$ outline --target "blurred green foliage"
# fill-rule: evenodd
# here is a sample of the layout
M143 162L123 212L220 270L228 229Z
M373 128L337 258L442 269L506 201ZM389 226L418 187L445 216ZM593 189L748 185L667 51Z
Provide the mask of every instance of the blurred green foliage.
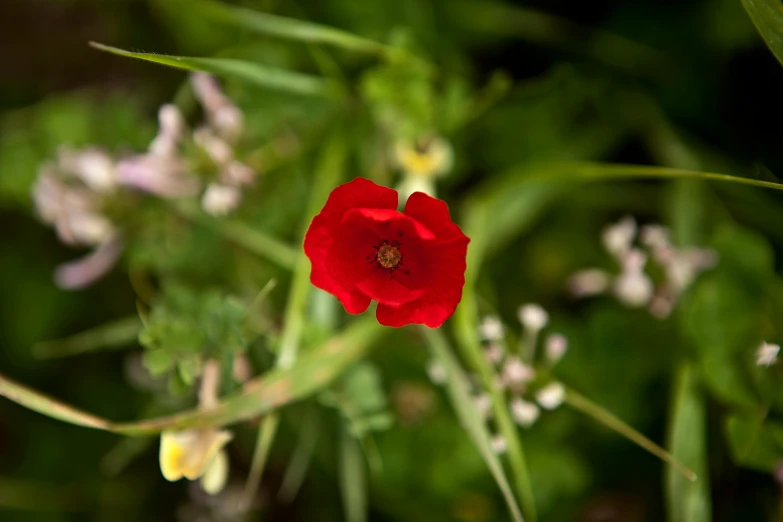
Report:
M781 343L783 215L779 194L754 187L697 180L648 179L651 174L614 176L598 162L649 165L727 174L773 183L783 166L780 154L783 82L780 4L771 0L690 0L686 2L374 0L225 0L34 0L0 4L3 64L0 86L0 373L110 420L136 420L192 408L205 360L216 357L222 364L221 394L238 393L244 379L234 366L240 354L254 377L273 369L285 349L306 362L285 375L304 379L305 398L260 420L273 437L265 464L251 470L258 422L240 422L230 445L231 477L224 495L208 499L194 484L165 482L157 465L157 440L124 438L55 421L3 400L0 406L0 519L7 521L145 520L507 521L516 502L527 520L603 522L779 520L783 449L783 366L757 366L754 352L761 342ZM364 176L394 188L404 179L394 146L427 135L443 136L454 149L454 168L438 182L438 193L471 238L467 287L462 307L435 339L414 328L379 333L364 325L336 338L352 320L333 298L306 285L300 250L303 222L332 188L314 180ZM84 291L64 292L51 281L53 268L80 255L37 220L30 196L40 166L56 157L61 146L99 145L118 158L145 151L155 135L157 107L174 101L194 128L208 117L196 101L185 72L90 49L89 40L127 50L139 58L218 73L225 93L244 113L244 132L234 151L258 176L231 218L206 216L194 200L175 203L137 194L119 198L111 210L123 224L127 250L111 274ZM504 322L509 347L525 335L516 316L520 304L539 301L551 314L547 330L568 336L568 352L551 374L665 448L701 477L693 484L633 444L566 405L544 413L529 430L513 426L507 454L492 454L490 443L503 421L481 422L467 398L493 377L483 361L478 331L480 318L495 314ZM670 317L662 320L605 296L575 301L566 289L569 276L589 266L617 273L617 263L601 246L602 229L629 213L642 224L665 223L677 245L712 247L720 260L684 292ZM445 390L428 381L424 366L438 345L455 363ZM249 474L262 472L257 496L245 515L233 508ZM193 146L191 168L202 180L214 179L215 166ZM334 363L329 340L342 339L350 354ZM369 353L353 341L364 335L374 343ZM88 330L85 336L32 346ZM318 347L318 368L305 358Z

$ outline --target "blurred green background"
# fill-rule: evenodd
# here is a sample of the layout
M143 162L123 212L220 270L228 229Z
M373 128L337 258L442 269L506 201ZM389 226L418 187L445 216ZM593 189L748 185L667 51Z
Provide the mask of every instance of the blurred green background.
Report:
M137 52L234 58L331 78L343 101L268 88L228 76L224 88L245 113L250 151L291 133L302 151L262 175L239 211L243 222L297 248L319 153L338 120L349 156L340 183L361 175L394 187L400 174L381 161L390 139L434 128L454 147L454 169L438 181L438 195L449 202L454 219L473 232L475 300L480 315L498 314L517 338L516 308L526 302L539 302L551 313L551 328L569 336L569 351L556 370L556 376L699 470L701 485L678 487L660 461L583 414L563 406L522 432L539 520L597 522L782 520L781 486L772 475L783 454L783 369L755 367L752 354L761 341L783 341L783 284L778 274L783 243L783 202L775 191L703 180L597 179L590 181L542 167L553 161L628 163L715 172L774 182L783 170L783 68L764 43L739 0L632 1L332 0L245 0L225 3L332 26L420 57L435 68L258 33L180 0L6 0L0 4L0 349L0 372L56 398L113 420L131 420L192 406L185 398L161 404L159 394L134 385L128 373L139 366L140 344L64 358L41 358L32 346L135 314L140 286L164 287L167 280L251 298L271 277L277 279L264 316L275 328L282 325L291 276L285 269L225 248L225 238L208 227L190 229L184 243L157 252L152 213L141 223L153 238L140 237L111 275L83 291L60 291L51 278L55 267L84 253L60 244L52 230L37 220L29 195L40 165L55 156L59 145L99 145L118 155L144 150L155 135L157 107L173 100L193 111L185 72L106 53L87 46L90 40ZM130 439L65 424L1 400L0 405L0 521L236 520L185 482L167 483L158 470L157 439ZM485 522L510 519L486 465L455 417L448 396L426 378L427 345L418 330L404 329L384 335L369 356L394 421L368 438L367 520ZM665 223L678 244L714 247L720 263L695 282L666 321L626 307L609 297L575 301L565 289L570 274L590 266L614 269L599 240L603 227L630 213L642 223ZM253 510L244 520L344 520L338 464L344 418L322 397L286 407ZM230 450L232 479L241 485L249 469L257 422L240 424ZM300 492L291 500L277 495L298 446L312 443L315 450ZM247 347L256 374L270 367L270 341L263 336ZM314 319L304 334L315 341L328 337ZM341 325L349 320L339 307L331 307ZM404 117L389 124L388 111Z

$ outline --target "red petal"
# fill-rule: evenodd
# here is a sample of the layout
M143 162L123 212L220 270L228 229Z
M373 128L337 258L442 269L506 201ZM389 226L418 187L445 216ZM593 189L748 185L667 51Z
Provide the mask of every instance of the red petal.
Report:
M467 251L468 238L462 240L456 240L438 246L428 253L432 258L435 269L430 272L430 283L425 289L425 293L418 299L395 307L390 305L379 303L376 313L377 318L381 325L399 327L408 324L423 324L433 328L441 326L454 312L461 299L465 280L464 274L466 267L465 258Z
M405 214L415 219L437 235L436 239L425 244L421 257L428 260L427 267L422 266L420 276L428 281L423 295L418 299L401 305L379 304L376 313L377 318L380 323L387 326L399 327L408 324L424 324L433 328L441 326L454 312L461 299L465 280L467 246L469 241L456 224L452 223L446 203L421 193L415 193L409 197L405 210Z
M349 313L357 314L366 310L370 303L370 299L353 285L347 284L334 276L334 270L331 266L334 260L331 254L334 243L333 236L333 230L325 224L326 220L319 215L315 217L305 237L304 246L305 252L312 264L312 270L310 279L313 285L335 295Z
M330 194L324 207L319 215L325 220L325 224L336 229L348 211L355 208L387 209L396 210L398 203L398 193L392 189L378 185L371 181L364 178L357 178L335 188Z
M354 208L379 208L396 209L398 197L394 190L380 186L364 178L357 178L352 181L339 186L332 191L323 209L313 220L305 236L304 251L312 263L311 281L315 286L335 295L341 302L349 313L362 313L369 305L370 299L355 287L353 283L340 276L334 264L335 258L331 253L335 243L335 237L346 212Z
M404 210L404 214L411 217L432 231L439 240L458 239L467 239L458 226L452 222L447 205L444 201L434 198L422 192L415 192L408 199Z

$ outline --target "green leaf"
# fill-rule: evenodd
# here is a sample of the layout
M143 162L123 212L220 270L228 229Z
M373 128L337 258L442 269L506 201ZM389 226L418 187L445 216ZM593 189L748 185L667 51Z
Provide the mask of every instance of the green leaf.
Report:
M675 469L690 481L697 481L697 475L675 457L658 445L618 418L609 411L573 390L567 389L566 403L604 425L664 461Z
M196 408L172 415L138 422L118 423L101 418L50 398L0 375L0 395L23 406L53 418L77 425L129 435L146 435L155 434L167 429L182 429L191 427L222 426L263 415L291 402L305 398L329 385L349 366L361 358L373 343L386 332L372 316L355 321L341 333L299 359L296 365L286 369L277 369L249 381L240 392L229 396L215 408L208 410Z
M783 425L777 423L765 422L759 418L750 418L733 415L726 420L726 428L731 454L734 461L739 465L767 473L772 472L783 459Z
M743 5L757 29L769 48L778 60L783 64L783 4L777 0L742 0Z
M340 447L339 478L340 489L345 510L345 522L365 522L367 518L367 489L365 463L360 444L350 432L343 430Z
M142 324L137 316L132 316L119 319L62 339L37 343L33 347L33 354L42 359L71 356L104 349L120 348L136 343Z
M437 329L423 328L424 332L434 357L445 368L447 390L453 406L461 424L471 438L475 446L481 455L502 493L511 514L515 521L522 522L523 518L513 494L508 480L499 459L491 447L491 438L486 425L472 399L470 393L470 385L466 376L461 369L457 360L452 354L443 333Z
M187 57L133 52L97 43L91 42L91 47L118 55L138 59L185 70L209 72L221 76L233 77L262 87L304 95L331 97L335 91L329 81L322 78L236 59L220 58Z
M707 455L706 410L703 392L698 382L696 371L687 363L680 367L674 386L674 393L668 437L668 448L673 456L698 474L699 478L696 482L687 479L673 467L668 468L665 475L668 513L668 522L708 522L712 520L711 513L709 478L707 467Z
M393 53L395 49L380 43L331 27L310 22L261 12L245 8L207 0L187 0L185 4L187 9L195 9L212 21L219 22L246 29L262 34L308 43L325 44L355 51L376 54Z

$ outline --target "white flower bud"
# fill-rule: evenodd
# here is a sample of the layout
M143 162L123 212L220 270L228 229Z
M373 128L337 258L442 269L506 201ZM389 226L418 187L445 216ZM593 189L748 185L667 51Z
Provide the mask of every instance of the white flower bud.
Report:
M239 205L241 198L241 192L235 187L213 183L208 186L203 195L202 200L202 207L208 213L214 216L222 216L226 215L232 211Z
M498 341L503 339L504 333L503 325L499 318L495 316L486 316L480 324L480 334L483 340L492 341Z
M545 355L547 360L552 364L558 362L565 354L568 348L568 341L566 337L561 334L553 334L548 336L545 342Z
M447 377L445 368L439 361L435 360L430 360L426 365L426 370L431 381L432 382L437 385L441 385L445 383Z
M487 419L491 416L492 410L492 400L489 394L485 393L482 393L474 397L474 402L480 414L483 419Z
M508 357L504 365L502 372L502 379L504 384L508 386L522 385L534 379L536 375L535 370L530 366L524 363L517 357Z
M493 451L497 454L504 454L507 450L507 443L505 438L501 435L496 435L491 438L490 444Z
M540 414L539 408L533 403L525 401L521 398L517 398L512 401L510 405L512 416L519 425L526 428L532 426L538 418Z
M537 402L544 408L548 410L553 410L560 406L564 402L566 394L565 386L558 382L552 382L537 392L536 397Z
M616 296L621 302L630 307L639 307L648 303L652 297L653 293L653 284L649 277L643 272L635 271L633 272L623 272L616 278L613 284L613 291Z
M756 366L770 366L776 363L777 361L780 350L780 346L776 344L770 344L764 341L756 350Z
M548 322L549 317L546 311L540 306L536 304L527 304L520 307L518 312L518 316L521 323L525 328L533 332L537 332L544 328Z
M605 228L602 234L602 238L604 245L608 252L617 258L622 258L630 249L637 232L637 226L635 220L630 216L626 216L617 223Z

